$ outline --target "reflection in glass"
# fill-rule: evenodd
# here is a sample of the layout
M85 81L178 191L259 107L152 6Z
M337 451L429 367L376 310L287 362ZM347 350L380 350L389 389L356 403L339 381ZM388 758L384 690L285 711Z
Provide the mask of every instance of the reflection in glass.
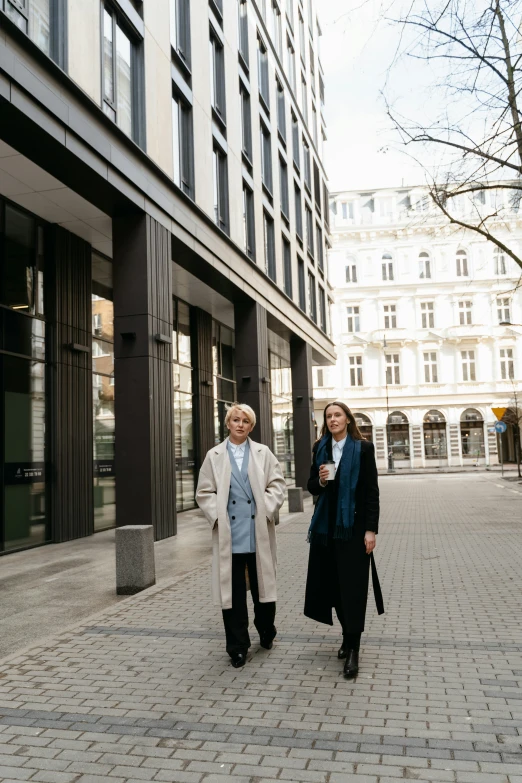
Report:
M127 135L132 136L132 94L131 71L131 42L118 24L116 27L116 69L117 91L117 124Z
M273 441L273 447L274 453L279 461L285 478L290 481L295 478L293 422L292 387L290 361L290 348L289 343L278 335L270 331L269 335L270 349L269 355L270 365L272 417Z
M366 414L357 412L354 415L357 425L364 439L373 442L373 427L372 423L370 419Z
M5 211L4 255L1 276L1 303L15 309L32 315L35 310L35 287L36 261L35 238L35 222L32 217L6 203Z
M424 439L425 455L427 459L447 459L447 453L446 420L442 413L436 410L432 410L425 414L423 427Z
M461 431L462 453L463 457L478 459L485 456L484 429L484 421L481 413L474 409L468 409L461 415Z
M26 18L9 2L5 2L5 10L8 16L16 25L20 29L27 34L28 30L28 24Z
M29 33L31 38L46 54L50 55L50 0L31 0L29 7Z
M389 415L387 423L387 429L388 450L392 452L394 460L410 460L409 428L408 420L404 414L396 410Z
M4 549L13 549L40 544L48 540L49 534L46 518L45 487L45 364L5 355L0 357L0 377L4 378L2 393L2 414L4 422L4 441L2 445L4 468L4 506L2 510L4 525Z
M112 15L104 8L103 15L103 73L104 97L110 104L114 105L114 72L113 49L113 22ZM114 121L115 117L114 109L106 103L104 103L104 110Z
M94 532L114 527L116 523L115 478L115 450L114 377L101 375L93 373L93 459L94 485L93 489L94 509Z
M195 507L195 464L192 395L175 391L174 396L174 419L176 474L176 505L178 511L186 510Z

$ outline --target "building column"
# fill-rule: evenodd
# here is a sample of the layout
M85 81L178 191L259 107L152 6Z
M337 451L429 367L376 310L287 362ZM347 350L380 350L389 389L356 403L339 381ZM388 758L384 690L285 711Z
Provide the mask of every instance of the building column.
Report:
M52 537L53 542L63 542L92 534L94 529L93 506L93 431L91 329L91 247L88 243L54 224L47 231L45 240L47 268L48 272L46 306L48 318L48 379L50 435L50 459L52 470L49 494L50 498Z
M170 232L144 212L113 218L114 349L115 353L115 457L116 479L116 526L143 524L153 525L156 541L176 534L175 475L173 413L172 346L173 313L172 302L171 245Z
M273 448L272 435L270 380L267 316L266 310L253 300L235 302L234 312L235 318L235 346L238 401L252 407L257 417L257 424L252 434L254 440Z
M208 450L212 448L215 444L214 415L214 391L212 345L212 315L196 307L191 307L191 342L193 377L193 415L195 439L196 464L194 469L198 472Z
M295 472L295 485L306 489L310 471L312 446L315 437L313 395L312 360L312 347L302 339L293 337L290 344L291 352L291 365L293 412L293 425Z

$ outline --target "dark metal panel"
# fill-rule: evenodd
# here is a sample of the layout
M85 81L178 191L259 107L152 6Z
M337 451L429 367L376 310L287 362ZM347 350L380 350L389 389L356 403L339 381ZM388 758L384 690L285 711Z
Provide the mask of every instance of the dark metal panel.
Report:
M313 410L312 347L303 340L294 337L290 342L291 354L291 365L293 404L295 475L296 486L306 488L310 470L312 445L315 437L315 429L313 423Z
M256 413L258 423L252 434L253 439L272 448L273 444L272 433L270 393L270 376L268 342L267 314L265 309L252 300L235 302L235 336L236 372L238 395L238 401L250 405Z
M176 534L172 364L172 341L158 341L155 335L172 336L172 291L170 235L166 229L144 213L119 216L113 220L113 279L114 291L115 381L117 391L115 397L116 520L118 526L130 524L153 524L157 540Z
M55 542L65 541L89 535L93 532L93 457L91 323L91 246L80 238L57 226L51 226L47 231L46 243L47 303L48 318L49 400L51 480L49 489L52 538ZM78 346L88 350L79 350L72 347Z
M210 314L196 307L191 307L191 335L193 378L193 389L194 393L193 402L196 455L196 469L198 471L207 452L214 446L214 394L213 371L212 342L212 318Z

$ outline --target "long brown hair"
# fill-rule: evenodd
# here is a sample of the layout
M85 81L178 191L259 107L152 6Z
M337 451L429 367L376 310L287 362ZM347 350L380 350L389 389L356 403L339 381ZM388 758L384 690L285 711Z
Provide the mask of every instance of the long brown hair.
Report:
M339 401L335 401L327 404L324 410L323 419L323 423L320 434L319 439L321 439L329 432L326 420L326 414L329 407L336 406L340 407L348 418L348 428L347 426L348 434L355 440L364 440L363 436L359 429L352 412L345 403Z

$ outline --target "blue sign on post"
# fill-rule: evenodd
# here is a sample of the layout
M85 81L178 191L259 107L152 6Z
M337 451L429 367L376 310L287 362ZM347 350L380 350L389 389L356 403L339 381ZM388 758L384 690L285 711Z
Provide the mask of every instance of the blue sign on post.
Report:
M502 421L497 421L494 426L496 431L496 432L502 434L506 432L507 428L507 427L506 423Z

